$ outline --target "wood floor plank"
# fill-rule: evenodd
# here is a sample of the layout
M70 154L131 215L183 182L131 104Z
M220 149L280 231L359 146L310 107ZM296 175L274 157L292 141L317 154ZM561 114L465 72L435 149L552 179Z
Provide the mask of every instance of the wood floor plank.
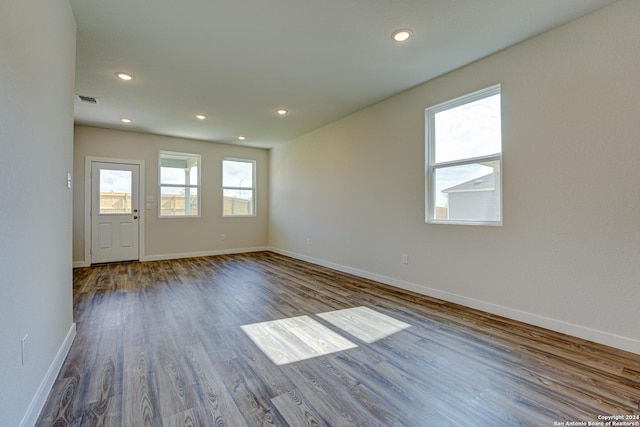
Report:
M261 382L261 378L253 375L245 375L246 370L242 368L243 363L238 361L238 359L234 359L227 364L224 368L226 373L224 379L228 389L247 424L251 426L285 426L287 425L270 400L271 396L267 393L263 391L264 386Z
M222 377L224 371L212 363L211 359L205 350L202 344L198 343L188 347L186 352L187 362L189 366L194 372L196 380L195 384L200 393L205 407L214 425L234 425L240 427L248 427L235 402L232 398L227 389Z
M401 418L389 405L376 399L375 394L365 387L359 387L359 380L338 367L333 361L336 356L328 356L315 359L313 363L295 364L295 376L305 380L298 383L298 388L313 391L308 394L317 397L313 404L327 411L322 413L325 418L337 420L346 419L344 423L340 422L336 425L381 426L402 425Z
M41 426L309 426L550 426L565 422L585 423L598 421L598 415L640 415L640 355L634 354L350 275L270 252L146 262L131 262L74 269L74 315L78 333L36 425ZM283 329L272 333L272 340L288 342L284 356L318 354L277 366L243 330L243 326L274 321ZM321 334L324 327L356 346L318 356L332 342ZM310 324L296 322L302 315Z
M311 405L306 401L301 393L296 388L288 393L276 397L272 399L273 404L285 420L290 426L309 427L332 427L322 417L318 415Z
M157 384L155 374L149 368L149 359L147 354L143 351L138 351L134 358L130 358L134 365L132 366L125 366L125 376L126 380L125 384L122 414L123 425L158 426L163 425L160 413Z
M322 414L330 425L335 426L347 426L356 427L361 425L372 426L384 426L382 419L377 417L352 396L338 390L326 382L322 371L317 371L309 364L294 364L289 367L293 372L289 375L302 378L304 381L298 381L297 386L313 403L318 412Z

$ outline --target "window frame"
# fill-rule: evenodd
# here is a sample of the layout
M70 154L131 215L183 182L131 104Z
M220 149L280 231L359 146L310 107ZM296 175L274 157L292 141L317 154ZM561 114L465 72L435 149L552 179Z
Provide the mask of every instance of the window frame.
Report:
M257 190L256 186L257 164L256 160L243 158L227 157L222 159L221 175L222 201L222 218L228 218L257 217ZM225 162L231 162L248 163L252 165L252 178L251 187L243 187L225 186L224 182ZM224 202L225 194L225 190L250 191L252 192L252 201L251 205L252 209L252 214L225 214L225 206Z
M160 150L158 158L158 218L166 219L169 218L201 218L201 180L202 158L201 154L179 152L164 150ZM167 155L193 158L197 158L197 184L163 184L162 179L162 155ZM197 214L193 215L162 215L162 188L183 188L188 189L195 188L197 192Z
M501 85L497 84L429 107L425 109L425 222L429 224L485 225L492 226L503 226L503 201L502 168L503 163L502 136L500 152L487 155L440 162L435 162L435 150L436 146L435 135L435 114L496 95L501 95ZM435 174L437 170L447 168L489 162L497 162L498 166L495 178L495 183L498 200L499 220L484 220L436 219L436 183ZM500 96L501 105L500 112L502 117L502 96Z

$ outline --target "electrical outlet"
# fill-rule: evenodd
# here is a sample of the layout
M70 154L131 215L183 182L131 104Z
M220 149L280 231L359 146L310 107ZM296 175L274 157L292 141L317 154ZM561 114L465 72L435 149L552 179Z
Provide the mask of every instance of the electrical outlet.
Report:
M408 264L408 254L402 254L402 264Z
M28 361L29 357L29 339L28 341L29 336L25 335L21 342L22 358L22 365L26 365Z
M309 236L307 239L307 245L311 245L311 239Z
M221 241L225 241L226 237L226 234L221 234Z

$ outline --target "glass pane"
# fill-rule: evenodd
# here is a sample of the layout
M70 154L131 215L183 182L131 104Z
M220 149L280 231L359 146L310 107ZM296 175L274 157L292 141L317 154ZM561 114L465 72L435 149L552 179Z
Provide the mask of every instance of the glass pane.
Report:
M187 216L198 215L198 197L197 188L181 187L161 187L161 197L160 204L161 208L160 213L161 216Z
M196 165L192 166L189 172L189 185L198 185L198 167L199 166Z
M230 187L253 188L253 163L251 162L223 160L223 187Z
M132 213L132 171L118 170L100 169L99 196L99 214L128 214Z
M190 170L168 167L161 167L161 184L187 185L198 185L198 170L197 166L193 166Z
M160 180L161 184L185 185L198 185L198 172L199 156L195 155L184 155L168 153L160 153Z
M478 100L434 114L435 126L435 163L459 160L501 153L501 124L500 93L492 96Z
M253 190L229 190L225 189L223 193L224 215L254 215Z
M181 169L169 167L161 167L161 184L166 184L185 185L185 174L184 169Z
M481 163L435 169L434 176L435 194L434 219L439 220L484 221L500 221L500 161Z

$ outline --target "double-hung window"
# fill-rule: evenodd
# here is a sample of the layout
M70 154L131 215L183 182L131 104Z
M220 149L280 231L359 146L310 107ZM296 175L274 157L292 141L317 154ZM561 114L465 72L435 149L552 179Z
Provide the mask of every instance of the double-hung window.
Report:
M237 159L224 159L222 167L223 199L223 216L255 216L255 201L256 197L255 182L255 161L251 160Z
M200 169L201 159L200 155L192 154L161 151L159 158L159 184L160 188L159 213L160 217L196 217L200 215L199 189L200 181Z
M493 225L502 225L502 194L501 177L502 155L501 128L501 103L500 86L498 85L439 104L426 109L426 221L430 223L447 223Z

